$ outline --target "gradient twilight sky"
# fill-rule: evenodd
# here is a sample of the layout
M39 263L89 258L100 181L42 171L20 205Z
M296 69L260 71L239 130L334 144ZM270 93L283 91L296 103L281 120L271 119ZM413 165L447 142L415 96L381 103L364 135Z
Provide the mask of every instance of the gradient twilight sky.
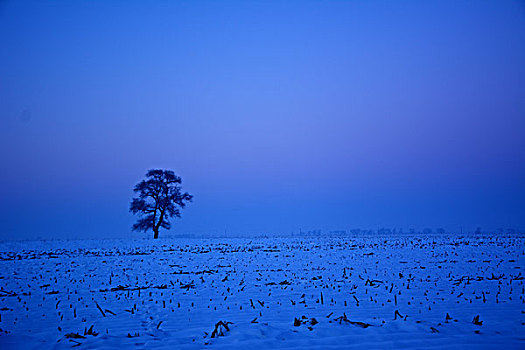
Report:
M133 187L150 167L170 168L183 178L183 188L196 196L169 234L218 234L286 233L317 229L328 230L378 227L472 229L525 228L525 4L516 1L7 1L0 1L0 239L35 238L129 237L133 218L128 212Z

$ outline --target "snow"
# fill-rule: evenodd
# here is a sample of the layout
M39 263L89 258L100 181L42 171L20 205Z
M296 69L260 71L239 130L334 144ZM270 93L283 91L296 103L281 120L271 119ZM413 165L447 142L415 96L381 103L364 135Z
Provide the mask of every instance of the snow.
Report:
M113 240L0 242L0 349L59 349L77 346L84 349L111 349L123 347L182 349L283 348L334 349L433 348L437 349L492 348L504 346L508 349L525 348L525 236L386 235L380 236L285 238Z

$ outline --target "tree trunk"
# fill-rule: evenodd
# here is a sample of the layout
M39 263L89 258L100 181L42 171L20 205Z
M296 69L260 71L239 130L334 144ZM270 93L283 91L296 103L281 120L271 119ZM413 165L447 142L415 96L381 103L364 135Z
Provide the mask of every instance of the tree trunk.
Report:
M162 210L160 215L159 222L155 225L153 229L154 233L154 239L157 239L159 234L159 232L163 218L164 214L164 210Z

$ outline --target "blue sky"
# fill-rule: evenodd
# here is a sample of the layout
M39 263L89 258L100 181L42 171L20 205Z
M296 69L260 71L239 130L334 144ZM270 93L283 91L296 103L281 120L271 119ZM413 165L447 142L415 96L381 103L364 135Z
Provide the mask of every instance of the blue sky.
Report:
M133 187L149 168L171 168L183 178L184 188L196 197L174 224L171 234L262 233L286 233L317 229L328 230L380 227L470 229L525 228L525 6L519 1L274 1L240 2L104 1L4 1L0 3L0 182L0 238L128 237L133 219L128 212Z

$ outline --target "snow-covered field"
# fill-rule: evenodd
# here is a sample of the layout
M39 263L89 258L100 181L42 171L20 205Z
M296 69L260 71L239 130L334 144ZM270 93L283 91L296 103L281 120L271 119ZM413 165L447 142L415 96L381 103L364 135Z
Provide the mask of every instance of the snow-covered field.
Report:
M227 348L299 348L303 349L433 348L525 348L525 236L408 236L338 238L198 239L170 239L126 241L109 240L6 242L0 244L0 349L23 348L158 348L176 349Z

